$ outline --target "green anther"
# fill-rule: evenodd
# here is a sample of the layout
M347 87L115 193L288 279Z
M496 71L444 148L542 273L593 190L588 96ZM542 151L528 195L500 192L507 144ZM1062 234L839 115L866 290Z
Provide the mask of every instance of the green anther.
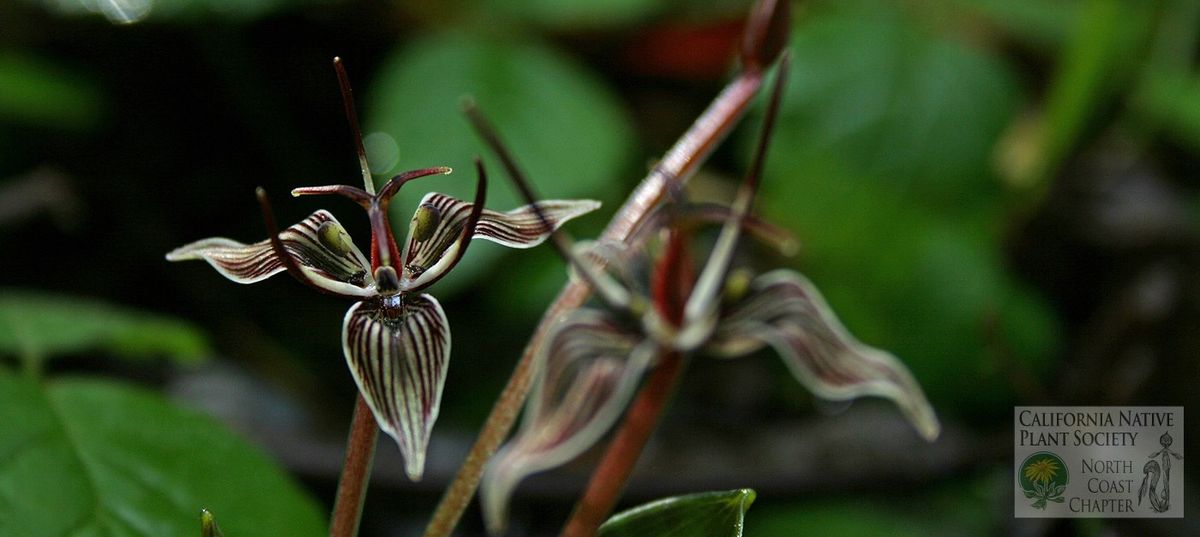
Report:
M417 209L413 217L411 224L415 241L419 242L423 242L429 239L434 233L440 222L441 216L437 208L428 203L423 203Z
M724 299L728 303L736 302L742 299L749 291L753 275L750 270L743 268L731 270L726 279L723 294Z
M350 237L341 226L332 221L325 221L317 228L317 236L320 243L326 248L340 255L345 255L351 252L352 248L352 243Z
M631 315L641 318L647 312L649 305L647 301L642 297L637 295L630 296L628 308Z

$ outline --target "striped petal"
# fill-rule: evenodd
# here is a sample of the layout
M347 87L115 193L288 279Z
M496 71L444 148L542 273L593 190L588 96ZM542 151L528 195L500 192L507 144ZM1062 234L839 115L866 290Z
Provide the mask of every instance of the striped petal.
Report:
M492 461L485 475L481 491L485 519L494 535L505 526L508 501L516 485L528 475L562 465L581 454L596 443L623 413L645 372L657 354L657 346L614 320L607 312L587 308L574 311L555 328L538 359L539 369L520 432Z
M401 295L381 296L355 304L346 314L343 327L343 350L352 375L380 428L395 439L405 459L407 475L415 482L422 477L426 449L432 427L437 417L450 353L450 337L447 320L438 301L430 295L422 294L416 297Z
M861 343L844 328L813 284L799 274L789 270L777 270L758 277L752 282L746 295L734 303L723 317L707 347L713 353L729 357L746 355L770 344L783 358L795 376L816 395L825 399L845 400L867 395L887 398L895 402L922 436L931 441L939 434L939 423L920 387L905 366L891 354Z
M474 204L439 193L429 193L423 198L411 222L405 249L405 289L420 289L451 266L460 245L458 241ZM552 231L542 224L532 206L527 205L505 213L484 209L472 238L484 239L512 248L528 248L542 243ZM555 230L569 220L598 208L601 203L591 200L548 200L537 203Z
M349 238L344 229L329 212L321 210L279 233L283 246L312 283L335 294L365 297L373 294L373 282L366 259ZM245 284L257 282L284 271L286 267L267 240L248 245L224 238L209 238L183 246L167 254L166 259L170 261L203 259L230 280Z

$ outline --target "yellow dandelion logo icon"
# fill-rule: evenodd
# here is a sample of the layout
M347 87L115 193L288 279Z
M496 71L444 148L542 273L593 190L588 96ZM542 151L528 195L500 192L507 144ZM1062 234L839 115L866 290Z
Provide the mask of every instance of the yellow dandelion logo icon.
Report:
M1027 499L1034 500L1030 507L1037 509L1044 509L1051 503L1064 503L1064 496L1069 479L1068 469L1062 458L1051 452L1039 452L1031 455L1024 460L1017 475L1019 488Z
M1033 462L1026 466L1024 470L1025 477L1032 481L1048 482L1054 478L1057 474L1059 469L1057 462L1049 458L1044 458Z

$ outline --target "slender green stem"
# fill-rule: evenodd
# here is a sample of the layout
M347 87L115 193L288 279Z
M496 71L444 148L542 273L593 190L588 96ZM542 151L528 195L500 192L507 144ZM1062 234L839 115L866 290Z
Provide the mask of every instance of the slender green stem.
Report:
M357 535L359 525L379 430L373 415L361 395L357 399L348 440L346 457L339 483L330 525L330 537L353 537Z

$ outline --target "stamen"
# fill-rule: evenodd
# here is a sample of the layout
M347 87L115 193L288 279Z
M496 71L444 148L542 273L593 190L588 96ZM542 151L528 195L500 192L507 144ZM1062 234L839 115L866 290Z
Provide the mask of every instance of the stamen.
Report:
M317 236L320 243L328 249L340 255L346 255L351 251L352 245L350 237L340 225L333 221L326 221L319 226L317 230Z
M373 201L367 209L372 232L372 267L377 268L383 266L392 267L395 271L396 263L400 262L400 255L393 236L386 208Z
M259 186L256 190L256 196L259 202L265 226L269 235L269 240L274 252L290 275L298 281L315 289L320 292L337 296L357 298L351 295L336 292L325 288L318 284L307 274L301 268L290 252L285 247L280 237L280 232L265 190Z
M731 217L722 228L709 259L702 271L684 309L684 327L696 326L695 332L682 336L693 342L707 336L708 326L715 322L722 284L728 272L743 224L749 213L759 181L787 77L790 57L785 50L780 59L775 80L752 163L732 205Z
M727 303L732 304L738 302L747 295L750 289L751 282L754 276L753 272L744 268L731 270L726 279L723 293L723 300Z
M429 203L424 203L418 207L414 215L411 223L414 240L417 242L423 242L427 240L434 234L441 219L440 211L433 205Z
M298 197L308 195L340 195L358 203L362 207L367 208L374 196L361 189L346 185L327 185L325 186L301 187L293 189L290 194L294 197Z
M365 191L372 197L376 192L366 156L349 80L340 57L335 57L333 61L344 103L346 115L352 131L364 184Z
M453 172L452 168L444 166L413 170L395 176L384 185L375 197L379 201L381 205L385 206L404 184L412 180L419 178L437 174L447 175Z
M568 264L573 265L601 299L616 309L630 312L631 293L606 274L575 256L570 237L563 232L556 229L538 204L537 199L529 183L495 130L478 109L472 99L465 99L462 104L463 110L478 134L499 158L509 177L529 204L542 225L550 234L551 243Z
M487 177L481 160L476 158L475 163L477 174L476 192L472 207L454 248L454 256L445 267L440 270L434 277L408 290L418 290L426 288L440 280L455 266L461 261L475 233L476 227L481 217L486 199L487 187ZM427 232L431 235L436 232L436 225ZM414 237L423 230L413 229Z

